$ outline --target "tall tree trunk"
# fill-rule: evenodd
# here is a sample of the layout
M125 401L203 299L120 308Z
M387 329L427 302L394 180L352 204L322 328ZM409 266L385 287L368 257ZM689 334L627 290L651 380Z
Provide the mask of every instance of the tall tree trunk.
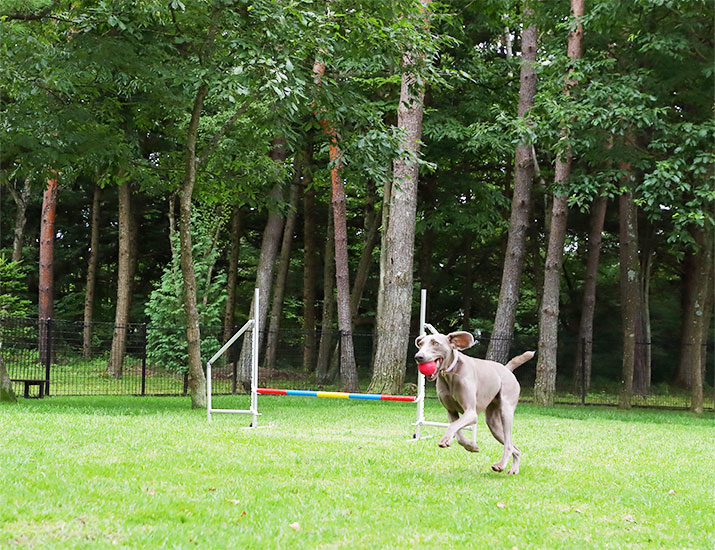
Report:
M240 251L240 243L242 234L241 215L241 208L236 204L232 211L231 220L229 260L226 289L227 298L223 320L223 341L227 341L232 336L234 321L234 313L236 297L236 290L238 274L238 262Z
M328 370L333 339L334 331L333 321L335 313L334 289L335 285L334 254L335 249L333 217L329 212L324 258L323 283L323 303L320 340L316 365L316 383L325 384L329 382L328 375Z
M417 201L418 161L403 156L393 161L393 177L390 199L388 224L386 228L384 270L380 278L381 285L378 297L378 311L376 321L376 346L372 378L368 391L374 393L396 394L401 392L404 383L412 307L414 243ZM405 71L402 76L400 98L398 108L398 127L403 133L401 148L412 158L418 158L424 108L424 86L412 70L416 63L415 52L407 51L402 62ZM426 11L430 0L421 0L423 15Z
M599 195L595 200L592 207L588 240L588 253L583 293L575 364L573 376L575 393L580 394L582 387L582 372L584 376L583 386L587 391L590 386L592 363L593 323L595 311L598 268L603 229L608 199L605 195Z
M197 167L196 158L196 147L200 120L204 102L209 90L207 84L202 84L198 89L193 105L184 149L185 161L183 181L180 190L179 217L180 263L183 282L183 295L188 355L188 384L193 408L204 408L206 404L206 379L203 371L200 348L200 325L197 301L197 286L193 258L193 246L191 234L192 199Z
M681 305L680 328L680 349L678 366L672 383L683 389L691 389L692 384L691 375L691 362L690 355L687 350L689 346L688 342L692 340L692 313L696 298L694 291L697 287L696 279L699 269L697 255L698 251L687 250L682 261L682 272L680 280L680 297Z
M540 312L539 343L539 355L536 370L536 377L534 389L534 402L541 405L552 406L554 401L557 364L558 328L560 283L568 210L568 194L562 189L553 195L548 248L544 274L544 288ZM569 32L568 41L568 55L571 60L579 59L581 55L583 31L584 0L571 0L571 16L576 22L575 30ZM571 150L568 145L565 150L557 156L555 171L555 183L557 188L563 187L570 174L572 157ZM571 88L577 84L572 78L572 69L566 77L564 95L568 98ZM564 138L569 132L565 126L561 131Z
M702 362L703 354L701 349L705 339L707 328L704 321L709 321L709 316L705 310L709 302L709 293L713 278L713 231L711 227L705 228L693 227L690 231L698 248L693 255L693 276L689 278L688 299L682 314L684 328L682 337L680 357L681 368L690 368L691 410L698 414L703 413L703 373Z
M359 391L359 385L353 345L350 309L350 289L347 244L346 200L344 183L340 174L342 152L338 146L337 133L326 118L319 121L326 135L330 138L329 155L331 166L332 205L334 226L336 282L337 292L337 313L341 355L340 368L342 387L343 391L352 392ZM313 69L319 85L325 70L325 64L316 59Z
M641 275L640 288L642 309L643 327L642 349L644 368L644 378L647 382L645 389L645 394L649 393L651 388L652 370L652 336L650 306L650 284L653 264L655 257L655 251L650 240L645 246L641 258Z
M316 217L317 213L315 201L315 191L313 187L312 168L312 141L306 147L304 155L303 183L304 187L303 214L304 268L303 277L303 367L305 371L313 370L316 358L316 281L318 281L318 265L316 235Z
M43 194L41 217L39 261L39 283L38 316L40 320L50 319L54 316L53 295L54 278L53 273L54 246L55 225L58 191L58 181L56 172L51 169L52 175L47 180L47 186ZM43 364L54 359L48 356L52 347L48 347L47 338L41 334L39 341L39 361Z
M279 212L269 211L267 220L263 235L260 255L257 270L255 287L259 289L259 349L266 320L269 303L274 266L282 233L284 220ZM251 367L252 331L248 331L244 337L239 362L239 379L245 390L250 390ZM285 138L277 138L272 141L271 159L281 168L277 171L281 172L286 159ZM269 194L268 204L280 204L283 200L283 182L277 182ZM254 316L255 303L252 298L250 309L250 317Z
M350 296L350 310L351 318L353 325L358 314L360 304L369 273L369 271L372 261L372 253L379 239L379 226L381 218L380 211L373 214L369 222L371 226L366 228L367 233L363 242L361 253ZM339 371L340 362L339 357L340 347L338 343L333 351L330 361L330 366L327 376L327 380L333 380Z
M340 370L343 391L350 392L355 392L360 390L357 374L352 335L352 321L350 307L350 289L347 244L346 199L344 184L339 173L339 152L334 142L330 147L331 151L331 161L336 163L331 170L332 194L332 203L334 222L337 301L337 311L341 353Z
M25 230L27 219L26 214L28 201L31 189L31 180L29 176L24 179L23 187L19 191L12 186L8 187L16 205L16 210L14 231L12 261L15 262L22 260L22 250L24 242Z
M508 360L519 296L520 283L526 249L525 244L530 222L532 184L534 173L534 166L531 143L521 143L516 147L514 163L514 186L507 246L504 263L500 292L494 326L487 352L487 358L505 364ZM527 119L534 104L537 84L536 59L538 46L536 24L531 24L522 33L521 51L520 84L518 107L518 118ZM534 14L529 5L529 0L524 0L523 5L523 13L528 18Z
M640 267L638 257L637 219L636 208L630 188L619 197L620 222L620 248L619 252L620 268L620 286L622 321L623 349L621 384L619 403L619 408L630 408L633 394L633 384L636 354L637 336L639 332L638 327L641 321L640 316Z
M123 371L123 363L125 354L134 269L132 265L132 257L135 256L132 251L132 221L131 186L128 180L120 184L118 191L119 204L118 227L118 251L117 286L114 327L111 350L107 368L107 374L117 379L121 378Z
M86 280L84 309L83 336L83 357L90 358L92 351L92 346L93 310L96 280L96 273L99 256L99 239L100 205L102 190L97 184L94 188L91 216L89 253Z
M285 222L274 287L265 355L264 366L274 368L280 339L280 326L288 273L298 207L301 172L300 163L296 162L295 173L289 196L289 208Z

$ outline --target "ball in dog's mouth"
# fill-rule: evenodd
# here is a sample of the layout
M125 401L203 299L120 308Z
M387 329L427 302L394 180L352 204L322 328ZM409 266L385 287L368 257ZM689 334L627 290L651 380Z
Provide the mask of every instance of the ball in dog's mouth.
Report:
M436 373L442 360L438 359L435 361L431 361L419 364L418 363L418 368L419 372L425 376L429 377L433 377Z

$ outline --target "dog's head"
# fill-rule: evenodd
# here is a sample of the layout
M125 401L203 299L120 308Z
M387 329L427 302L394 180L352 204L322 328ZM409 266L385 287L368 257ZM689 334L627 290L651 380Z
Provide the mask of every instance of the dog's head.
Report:
M447 368L453 359L454 350L460 350L470 348L475 342L474 337L468 332L459 331L451 333L447 335L441 334L433 334L420 336L414 341L419 350L415 355L415 359L418 364L422 364L434 361L436 364L436 368L433 374L428 378L432 381L436 379L441 370Z

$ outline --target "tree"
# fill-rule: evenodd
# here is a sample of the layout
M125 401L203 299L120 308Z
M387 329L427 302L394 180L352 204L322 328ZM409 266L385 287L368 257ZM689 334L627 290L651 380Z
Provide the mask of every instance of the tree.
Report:
M532 154L533 144L527 139L517 145L514 160L514 182L508 238L496 315L487 353L487 358L504 364L508 361L519 295L520 282L526 249L525 244L530 223L531 207L531 192L534 168L534 160ZM518 108L518 117L528 125L529 112L534 104L537 83L536 62L538 46L536 25L532 23L522 31L521 44L521 69ZM523 1L523 11L526 17L534 15L528 1Z
M99 259L99 241L100 205L102 190L100 186L95 184L91 212L89 254L86 277L85 294L83 338L83 355L90 358L92 347L92 339L93 311L95 292L97 267Z
M377 341L371 382L368 391L374 393L396 394L401 392L404 381L412 306L414 244L416 213L419 154L424 108L425 85L422 77L416 70L416 66L425 55L420 53L416 44L404 53L397 126L402 133L402 155L393 161L393 181L385 185L390 185L388 223L386 228L384 258L381 264L380 283L376 323L376 335ZM427 13L429 0L421 0L422 12Z
M124 180L119 184L118 262L117 289L114 326L111 351L107 367L107 374L117 379L122 378L132 292L132 286L136 264L136 231L132 209L132 194L131 185L124 175Z
M31 178L28 176L23 179L23 186L19 189L12 185L8 187L16 205L13 246L12 261L20 261L22 258L22 251L24 243L25 232L25 228L27 220L26 216L26 212L31 189Z
M335 266L336 274L338 327L340 338L340 371L343 392L355 392L359 390L352 335L352 320L350 312L350 289L348 263L346 216L346 199L344 183L341 177L340 172L342 154L338 145L338 138L337 133L327 118L323 118L319 123L330 140L329 148L330 170L332 197L333 224L335 247ZM325 63L316 58L313 70L319 86L325 72Z
M53 270L54 248L54 230L57 206L58 184L57 173L51 170L52 174L47 179L47 187L43 194L41 226L40 233L39 289L38 316L41 323L46 322L54 316L54 301L53 297L54 283ZM51 349L48 345L49 334L41 332L39 338L39 361L44 364L52 359L49 355Z
M288 207L289 208L285 221L275 280L266 348L264 362L264 366L274 368L278 350L283 303L285 297L287 277L291 258L291 252L294 235L299 196L299 182L301 175L300 163L295 164L293 182L291 186Z
M555 178L556 191L553 197L551 216L551 224L545 269L544 284L540 315L539 332L539 350L534 391L534 402L543 405L553 405L555 391L559 306L561 272L568 211L568 194L564 188L570 175L572 158L570 144L566 143L564 150L560 152L556 159ZM571 60L580 59L583 33L584 0L571 0L571 26L568 37L568 55ZM577 84L572 78L573 69L570 69L565 86L564 95L568 98L571 88ZM568 127L562 129L563 139L568 140Z

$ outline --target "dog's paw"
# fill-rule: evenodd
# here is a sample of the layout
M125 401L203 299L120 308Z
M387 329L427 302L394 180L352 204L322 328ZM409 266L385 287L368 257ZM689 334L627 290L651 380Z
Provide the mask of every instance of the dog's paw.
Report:
M438 445L439 447L444 448L449 447L453 438L446 435L439 440Z
M504 470L504 466L499 463L496 463L491 466L491 467L493 471L497 472L501 472Z
M464 449L470 452L479 452L479 448L476 444L471 441L467 441L463 443L461 443Z
M511 467L507 472L508 475L517 475L519 472L519 468L517 467Z

